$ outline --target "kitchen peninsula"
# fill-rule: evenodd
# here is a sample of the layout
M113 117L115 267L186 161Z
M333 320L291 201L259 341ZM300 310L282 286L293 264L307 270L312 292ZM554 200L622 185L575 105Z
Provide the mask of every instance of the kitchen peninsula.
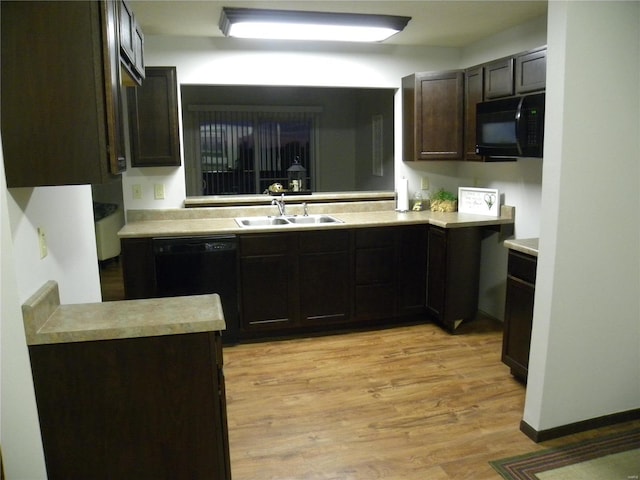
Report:
M60 305L58 284L50 280L24 303L23 314L33 376L48 478L177 478L183 476L229 479L230 475L223 363L220 332L225 330L225 322L218 295L211 295L83 304Z
M234 326L227 317L227 334L242 339L254 339L276 335L319 332L345 328L423 320L426 314L452 332L461 322L476 315L480 261L480 243L483 230L507 229L508 235L514 223L514 207L503 206L499 217L472 214L423 211L396 212L392 193L378 194L318 194L296 197L285 197L287 215L304 216L304 201L310 215L327 214L339 219L336 223L275 225L248 228L240 226L235 219L239 217L279 215L269 196L232 197L207 199L209 207L193 206L183 209L128 211L128 223L119 233L122 245L126 298L150 298L158 295L154 242L167 237L189 239L231 237L237 241L237 257L232 271L208 272L215 276L238 275L238 297L226 299L226 305L238 304L238 323Z

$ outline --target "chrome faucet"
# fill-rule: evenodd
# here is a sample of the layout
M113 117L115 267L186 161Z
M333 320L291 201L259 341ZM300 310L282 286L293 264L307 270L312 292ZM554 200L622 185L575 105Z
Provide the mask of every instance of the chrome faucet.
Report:
M308 216L308 210L307 203L305 202L302 203L303 210L303 214L304 216Z
M280 216L285 216L286 214L286 206L284 196L284 194L282 194L279 200L274 198L271 203L273 205L277 205L279 212Z

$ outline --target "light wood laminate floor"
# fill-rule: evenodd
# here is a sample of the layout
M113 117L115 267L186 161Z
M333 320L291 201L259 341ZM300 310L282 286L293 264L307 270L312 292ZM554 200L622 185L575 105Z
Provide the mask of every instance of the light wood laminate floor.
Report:
M450 335L435 325L429 324L366 332L233 346L224 349L232 473L234 480L363 480L386 479L410 480L467 479L477 480L502 478L489 466L488 461L573 442L580 439L640 425L638 421L593 431L539 444L535 443L518 430L524 404L525 387L512 378L507 367L501 363L501 324L492 319L479 319L462 326L458 335Z

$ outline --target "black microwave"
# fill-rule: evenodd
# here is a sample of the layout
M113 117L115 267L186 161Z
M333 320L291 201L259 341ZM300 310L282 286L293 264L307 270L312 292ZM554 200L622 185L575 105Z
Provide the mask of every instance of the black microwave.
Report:
M498 158L543 157L544 118L545 94L541 93L483 102L476 105L476 153L483 156Z

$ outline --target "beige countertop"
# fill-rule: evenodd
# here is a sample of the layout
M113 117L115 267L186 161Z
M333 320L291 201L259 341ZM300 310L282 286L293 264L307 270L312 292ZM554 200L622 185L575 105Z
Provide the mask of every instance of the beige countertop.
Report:
M165 298L119 301L81 304L60 305L58 286L56 282L49 281L25 302L22 307L27 341L28 345L48 344L118 339L226 330L225 322L219 296L215 294Z
M240 227L232 216L217 218L208 214L199 218L195 216L187 217L180 211L189 209L178 209L174 212L164 211L152 217L143 217L127 223L118 233L121 238L153 237L164 236L193 236L213 234L249 234L253 233L321 229L338 229L417 224L429 224L445 228L456 228L477 226L510 225L514 224L514 207L503 206L499 217L454 212L450 213L443 213L427 211L413 212L397 212L391 209L372 211L345 211L333 213L329 207L321 212L330 214L343 222L341 223L314 225L307 224L260 227ZM235 216L250 216L243 212Z
M523 253L534 256L538 257L538 248L539 238L528 238L526 239L513 239L505 240L504 245L508 248Z

